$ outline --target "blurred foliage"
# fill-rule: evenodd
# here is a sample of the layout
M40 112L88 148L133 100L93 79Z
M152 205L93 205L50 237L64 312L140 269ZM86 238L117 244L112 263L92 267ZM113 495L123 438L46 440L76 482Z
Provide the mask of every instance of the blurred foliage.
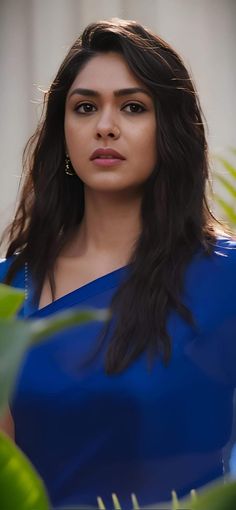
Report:
M1 510L49 510L50 506L49 500L43 482L34 468L27 458L15 444L11 441L9 437L2 432L0 432L0 506Z
M24 291L5 285L0 283L0 418L4 418L14 387L18 371L25 354L30 345L45 339L54 333L68 327L96 320L103 321L109 316L107 310L96 310L92 309L64 311L46 319L23 320L15 317L24 300ZM29 460L6 434L0 431L0 510L49 510L50 504L43 482Z
M215 202L219 205L223 215L223 219L226 220L230 227L234 230L236 229L236 162L234 166L229 160L224 158L220 156L215 156L216 161L221 165L222 171L215 171L214 175L216 179L222 186L225 191L226 191L229 198L227 199L222 196L222 194L216 193L214 194ZM230 152L236 157L236 149L231 147Z
M219 480L212 483L198 491L192 490L189 497L179 500L175 491L172 491L172 498L170 502L159 503L149 506L145 505L145 510L236 510L236 481L228 480L227 483L222 483L224 482ZM112 494L113 510L128 510L122 507L116 494ZM142 505L141 507L135 494L131 494L132 510L142 510ZM102 498L98 497L98 506L99 510L110 510L104 504ZM82 509L82 507L78 507L76 510Z

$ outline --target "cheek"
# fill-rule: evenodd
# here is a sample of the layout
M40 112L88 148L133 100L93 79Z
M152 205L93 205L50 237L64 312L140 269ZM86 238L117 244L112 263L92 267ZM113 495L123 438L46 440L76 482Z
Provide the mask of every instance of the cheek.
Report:
M157 150L156 145L157 147L156 132L156 126L152 124L149 123L139 136L139 140L136 141L136 145L137 155L143 159L148 161L152 163L155 163L157 158Z
M85 149L86 145L85 140L89 138L86 134L85 130L82 129L76 125L75 126L73 122L65 122L64 130L66 145L71 153L81 153L81 150Z

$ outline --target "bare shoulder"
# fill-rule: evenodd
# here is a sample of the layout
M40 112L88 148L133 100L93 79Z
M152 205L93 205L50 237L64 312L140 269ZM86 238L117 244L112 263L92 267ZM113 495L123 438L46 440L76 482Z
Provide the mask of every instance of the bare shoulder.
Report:
M9 406L4 416L0 421L0 430L4 431L13 441L15 438L14 422L12 416Z

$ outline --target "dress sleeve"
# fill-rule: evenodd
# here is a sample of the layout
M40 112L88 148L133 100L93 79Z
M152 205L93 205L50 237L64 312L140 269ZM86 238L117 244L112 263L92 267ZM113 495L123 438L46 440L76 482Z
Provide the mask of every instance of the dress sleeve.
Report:
M223 299L227 304L227 311L217 332L216 344L221 346L221 356L222 368L226 376L226 381L236 387L236 241L231 241L228 245L228 251L227 249L229 263L227 266L227 271L225 279L225 284L222 285Z
M228 385L236 387L236 243L232 242L227 242L219 246L214 258L210 260L204 271L200 272L198 276L199 280L194 282L195 286L201 288L200 298L198 298L199 315L201 323L199 331L186 346L186 353L196 365L208 375L220 384Z
M222 365L222 367L225 373L227 381L235 387L236 387L236 310L234 315L228 318L224 323L220 329L218 333L221 338ZM236 288L235 290L235 302L236 300Z
M10 267L10 263L11 263L10 259L0 259L0 283L3 283L3 281L7 273L8 268Z
M217 329L216 336L216 345L220 345L222 369L226 377L226 381L236 387L236 241L232 240L227 243L226 251L228 263L226 265L226 270L221 287L222 291L222 297L224 305L221 307L225 309L222 319L221 326ZM226 302L227 306L224 306Z
M0 283L4 283L3 281L6 275L9 268L13 262L16 256L17 255L14 255L6 259L0 259ZM10 285L17 288L23 289L24 287L24 266L23 268L19 269L13 278L12 282Z

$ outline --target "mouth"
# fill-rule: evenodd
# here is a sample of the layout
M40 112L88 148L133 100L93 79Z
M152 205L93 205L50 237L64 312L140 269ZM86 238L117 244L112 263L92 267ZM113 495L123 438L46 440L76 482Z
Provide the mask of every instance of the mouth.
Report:
M112 148L107 147L105 148L99 147L101 148L97 148L92 154L90 158L90 160L94 161L95 159L104 160L125 160L125 157L120 153Z
M119 158L104 156L100 156L93 159L92 158L92 163L96 164L94 165L102 166L106 167L113 166L121 164L124 160Z

